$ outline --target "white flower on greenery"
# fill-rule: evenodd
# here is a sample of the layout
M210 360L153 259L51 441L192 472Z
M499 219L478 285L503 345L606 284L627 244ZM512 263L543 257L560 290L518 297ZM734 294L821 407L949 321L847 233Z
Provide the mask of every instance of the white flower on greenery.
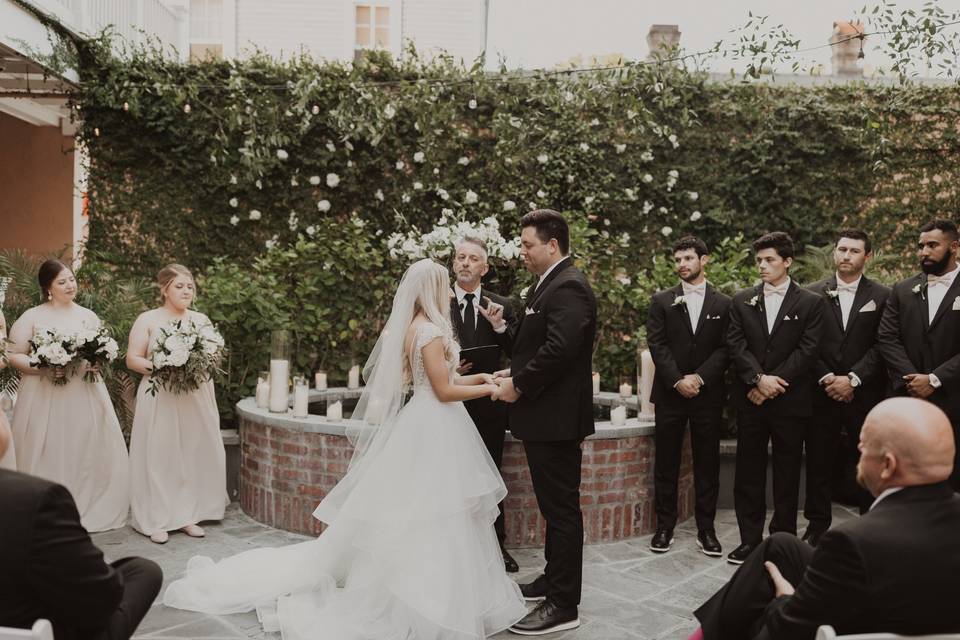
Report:
M348 140L344 142L344 147L349 151L353 151L354 147L351 142Z
M229 221L231 225L235 226L239 223L240 219L237 215L232 215Z
M305 230L309 237L310 236L314 236L316 232L316 227L312 225L311 225L305 228Z
M403 170L405 166L405 163L401 160L397 160L395 164L395 168L398 170Z
M688 192L688 196L691 201L697 201L699 197L699 196L698 192L693 191L689 191L691 192Z
M332 188L336 188L340 182L340 178L337 174L333 173L328 173L326 177L326 183L328 187Z
M478 200L478 194L477 194L471 190L467 190L464 200L466 204L475 204Z
M549 158L547 154L539 154L537 157L537 161L542 164L546 164L548 162Z
M584 152L589 151L590 147L589 144L585 143L586 142L581 142L579 145L580 150Z
M314 175L309 178L309 183L312 185L316 186L320 184L321 180L319 176Z
M417 181L413 183L413 188L416 190L420 190L423 188L423 184L424 183Z
M671 134L668 138L669 141L672 145L674 149L678 148L679 146L678 140L676 135L675 134Z
M652 161L654 158L654 156L652 152L648 150L649 151L644 151L640 156L641 161L648 162Z
M353 162L352 160L348 160L346 164L347 167L351 167L353 166Z
M512 211L516 209L516 205L514 201L510 200L505 200L502 205L503 211Z
M419 122L415 122L414 125L415 130L419 132L421 130L420 127Z
M418 152L414 153L413 158L414 162L419 163L423 163L425 160L425 156L424 152L420 151L416 151Z
M628 121L629 120L633 120L638 114L636 111L628 109L626 113Z
M327 150L331 152L335 152L336 151L336 147L333 143L328 141L325 146Z
M299 221L299 217L295 211L291 211L288 220L288 226L291 231L295 231L298 227Z
M572 174L568 174L566 177L566 179L567 183L571 184L573 183L575 179L573 175Z
M504 158L505 163L508 164L512 164L513 162L513 161L512 157L508 156Z
M457 163L464 166L468 165L470 161L468 157L464 156L461 156L457 161Z
M537 197L542 199L546 197L547 195L545 191L541 189L536 192Z
M696 210L690 214L690 220L695 222L701 219L702 215L700 211Z
M647 173L642 177L642 181L649 184L653 181L653 177L651 174Z
M317 105L313 105L311 109L312 114L315 115L319 114L319 108Z
M255 184L258 189L262 189L262 181L259 179L258 178L255 182Z
M451 208L442 208L441 213L440 224L446 224L448 216L453 216L454 212Z
M673 230L670 226L663 226L660 231L662 235L666 237L672 234Z
M433 170L433 174L435 175L439 175L440 172L438 167L437 169L436 166Z
M679 171L675 169L671 169L673 170L668 171L668 176L673 178L675 179L679 178Z
M297 178L294 176L293 178L292 176L290 182L291 186L298 186L299 183L298 182Z
M477 101L475 99L471 99L468 101L468 105L469 109L476 109L478 105Z
M326 199L322 199L317 204L317 209L322 212L328 212L331 208L331 202Z
M563 96L566 102L572 102L575 98L575 97L574 93L568 90L564 92Z
M277 149L276 154L279 160L287 160L289 156L288 152L283 149Z
M607 218L606 217L603 221L603 222L605 226L609 226L611 225L611 221ZM603 231L604 237L608 237L609 235L607 231Z
M619 143L615 145L615 149L618 154L623 153L626 149L627 144Z
M238 181L236 175L231 175L230 178L230 184L235 185L239 182Z
M635 190L630 188L626 188L625 187L624 192L628 199L632 201L637 200L637 196Z
M265 246L268 250L276 247L278 243L277 236L274 236L274 237L266 241L265 242Z
M522 128L522 119L515 116L510 116L509 120L509 124L515 128Z
M385 200L385 197L383 192L382 189L377 189L377 190L374 195L377 200L381 201L381 202Z
M365 227L366 223L364 220L355 214L351 217L351 223L356 227L361 229Z
M669 213L668 209L666 207L662 206L661 206L658 211L662 214L665 215Z
M448 192L444 189L440 188L437 188L436 192L437 196L441 198L442 200L447 201L450 197Z
M238 205L238 200L236 197L232 197L229 201L229 206L235 209Z
M661 92L663 88L663 84L660 82L655 82L652 86L652 88L655 93L659 93Z
M538 207L537 203L533 202L528 202L528 206L529 210L536 210Z
M262 215L260 211L255 209L249 211L249 219L252 220L256 221L261 219Z
M648 214L654 208L654 204L653 203L649 201L645 201L643 207L643 212L644 214Z
M393 118L396 114L396 111L392 104L387 104L384 110L384 115L388 120Z
M408 203L412 200L409 194L404 193L401 198L402 202L404 203Z
M584 204L587 206L591 205L594 201L595 200L595 196L590 195L592 196L586 196L584 199Z
M594 118L590 121L590 125L593 126L598 126L600 123L599 119L595 118Z

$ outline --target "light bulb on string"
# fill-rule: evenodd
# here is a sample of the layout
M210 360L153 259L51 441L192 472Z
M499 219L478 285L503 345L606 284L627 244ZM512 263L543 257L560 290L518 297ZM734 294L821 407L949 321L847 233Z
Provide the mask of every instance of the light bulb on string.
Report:
M129 103L125 101L123 104L123 110L126 112L130 111L129 110Z
M319 114L319 108L317 105L313 105L312 109L311 107L311 112L315 115Z
M185 114L190 114L192 109L190 103L185 103L187 104L184 104L183 110Z
M95 127L94 130L94 135L95 137L99 137L100 135L100 131L98 127Z

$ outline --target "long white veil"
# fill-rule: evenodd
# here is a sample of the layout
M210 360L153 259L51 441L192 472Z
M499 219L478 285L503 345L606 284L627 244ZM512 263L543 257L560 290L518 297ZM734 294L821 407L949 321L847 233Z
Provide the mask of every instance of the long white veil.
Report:
M346 427L346 435L354 450L345 476L326 496L314 512L314 517L326 523L331 523L364 472L366 467L388 439L399 412L404 404L410 381L407 375L405 340L406 333L417 311L417 302L423 292L433 285L430 281L441 271L444 279L448 278L446 269L431 259L423 259L414 263L406 270L396 290L390 315L362 371L365 385L351 418ZM422 310L428 318L452 338L449 314L442 309L433 309L427 306Z

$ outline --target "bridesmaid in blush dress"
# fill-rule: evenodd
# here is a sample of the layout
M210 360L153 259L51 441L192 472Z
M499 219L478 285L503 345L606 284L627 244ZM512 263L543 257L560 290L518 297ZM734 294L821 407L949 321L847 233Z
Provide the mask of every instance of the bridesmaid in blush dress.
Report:
M126 360L128 368L144 375L138 388L130 451L132 526L158 544L168 542L168 532L180 530L193 537L203 537L206 532L196 523L206 520L221 520L229 500L226 489L226 464L213 381L209 380L192 392L176 394L160 388L154 396L148 392L152 363L150 358L155 334L163 326L177 321L194 323L197 327L211 324L206 316L189 308L195 297L195 283L191 272L180 264L169 264L158 273L158 282L163 302L162 306L139 315L131 331Z
M70 491L77 505L82 524L90 533L124 527L129 507L128 458L120 424L103 381L85 382L82 374L89 369L85 362L70 370L32 367L29 361L29 342L38 327L51 327L64 334L74 334L86 327L99 327L101 323L96 314L74 302L77 291L77 282L71 269L60 261L48 260L41 265L38 278L45 302L26 311L10 328L9 362L23 375L13 415L12 428L17 470L62 484ZM68 380L64 385L54 385L53 378Z

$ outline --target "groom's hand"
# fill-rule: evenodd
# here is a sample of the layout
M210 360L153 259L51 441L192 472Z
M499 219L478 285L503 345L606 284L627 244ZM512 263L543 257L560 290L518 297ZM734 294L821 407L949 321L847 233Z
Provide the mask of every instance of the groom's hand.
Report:
M497 371L493 374L493 375L495 379L500 378L505 378L510 376L510 370L509 368L501 370Z
M520 395L516 390L513 384L512 377L505 377L498 380L500 387L500 393L497 395L499 400L511 403L519 399Z

